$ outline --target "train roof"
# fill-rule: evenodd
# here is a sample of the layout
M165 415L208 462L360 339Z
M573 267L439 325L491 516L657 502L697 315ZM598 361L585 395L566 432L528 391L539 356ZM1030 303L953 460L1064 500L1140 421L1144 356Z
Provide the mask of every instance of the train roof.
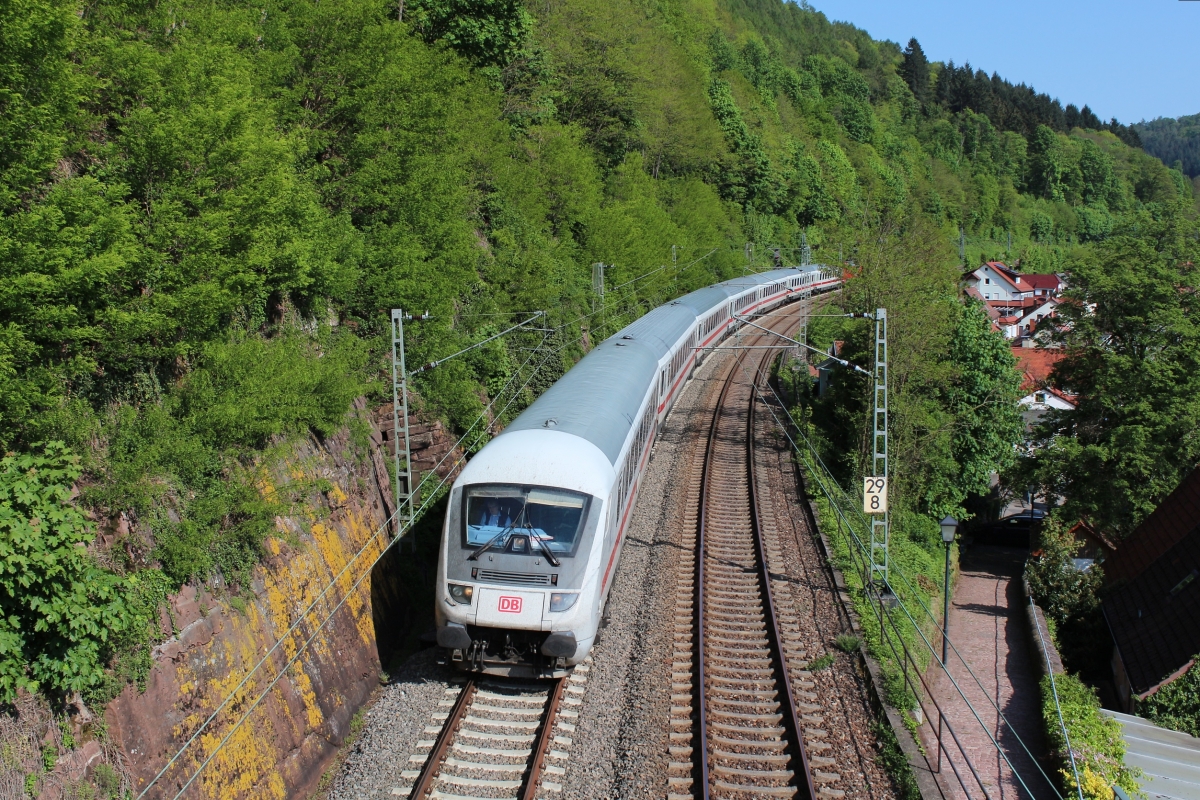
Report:
M524 430L551 429L581 437L597 446L614 466L656 372L660 360L697 319L717 308L726 300L747 290L796 276L798 269L792 268L743 276L697 290L651 311L605 340L583 358L511 423L496 439L502 439L505 434Z

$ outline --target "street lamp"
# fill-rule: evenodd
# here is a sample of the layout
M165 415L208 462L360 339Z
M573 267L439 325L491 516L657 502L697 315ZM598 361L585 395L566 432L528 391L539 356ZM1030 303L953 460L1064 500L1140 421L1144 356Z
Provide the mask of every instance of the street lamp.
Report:
M950 552L955 536L958 523L952 516L947 516L940 522L941 534L945 549L944 607L942 662L946 666L948 655L948 614L950 598L950 588L949 584L950 572Z
M951 516L947 515L940 523L941 534L945 549L945 567L943 591L944 599L943 632L942 661L943 667L949 678L948 663L948 618L950 598L950 552L959 522ZM939 712L939 725L938 740L939 744L938 763L939 771L942 753L941 734L942 716Z

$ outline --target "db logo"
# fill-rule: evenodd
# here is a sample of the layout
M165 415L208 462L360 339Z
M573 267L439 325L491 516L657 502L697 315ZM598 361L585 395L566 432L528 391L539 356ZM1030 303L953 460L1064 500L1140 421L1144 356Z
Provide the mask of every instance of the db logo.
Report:
M522 609L522 597L502 596L499 599L498 609L500 612L513 613L520 613Z

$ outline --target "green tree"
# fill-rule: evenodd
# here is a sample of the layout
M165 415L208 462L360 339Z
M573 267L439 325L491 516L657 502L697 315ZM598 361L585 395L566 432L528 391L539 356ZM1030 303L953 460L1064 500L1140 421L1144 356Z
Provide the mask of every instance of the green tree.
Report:
M1122 200L1120 186L1113 170L1112 160L1090 139L1084 139L1082 143L1079 164L1083 185L1082 199L1085 204L1102 206L1115 209L1122 205Z
M1130 533L1200 460L1200 355L1200 308L1197 304L1196 223L1174 211L1165 210L1156 216L1144 211L1125 223L1071 270L1070 302L1060 307L1065 324L1059 337L1066 352L1055 373L1062 386L1078 395L1077 408L1050 414L1037 432L1041 445L1025 462L1025 470L1047 491L1066 500L1062 511L1067 519L1085 518L1120 537Z
M1020 441L1024 427L1017 401L1020 396L1021 377L1015 368L1016 362L1006 340L993 329L982 304L969 300L961 309L950 345L949 358L959 371L947 391L949 409L955 417L952 452L959 469L957 506L969 494L983 495L988 491L992 474L1008 468L1015 459L1014 444Z
M929 102L930 94L930 69L928 61L916 37L910 39L905 49L899 71L916 99L923 107Z
M1037 195L1051 201L1064 201L1064 180L1068 169L1067 158L1058 137L1053 130L1045 125L1038 125L1029 143L1029 171L1027 182L1031 191Z
M1026 563L1025 575L1034 598L1055 626L1057 646L1069 670L1091 676L1102 675L1107 661L1107 638L1100 606L1100 591L1103 585L1103 569L1098 564L1085 571L1076 566L1074 559L1081 547L1067 526L1057 514L1046 519L1039 537L1037 554Z
M1200 655L1194 656L1192 667L1183 675L1144 700L1137 701L1137 713L1149 719L1158 725L1186 733L1194 737L1200 737L1200 670L1195 665L1200 662Z
M79 26L75 4L61 0L4 0L0 5L0 212L10 210L21 195L41 183L62 155L69 136L69 123L78 113L82 82L69 58Z
M431 40L442 40L480 67L497 68L506 66L525 53L534 20L520 0L409 0L406 11L409 18Z

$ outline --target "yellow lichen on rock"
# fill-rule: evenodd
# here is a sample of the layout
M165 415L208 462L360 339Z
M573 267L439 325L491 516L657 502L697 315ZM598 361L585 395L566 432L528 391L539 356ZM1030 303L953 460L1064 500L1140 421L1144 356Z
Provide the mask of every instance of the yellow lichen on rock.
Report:
M345 459L345 444L309 441L296 445L294 455L254 474L264 498L286 497L293 488L320 482L324 488L307 507L293 508L276 518L277 535L265 538L262 557L234 610L210 595L212 632L198 628L161 646L150 691L126 693L108 709L116 735L126 750L142 787L228 698L212 726L197 739L166 777L177 786L216 753L192 786L199 796L236 800L307 795L326 758L331 757L353 714L376 686L379 667L371 605L370 569L388 542L383 518L391 498L380 498L371 463ZM232 727L261 695L261 701L238 728ZM249 673L274 648L260 669Z

